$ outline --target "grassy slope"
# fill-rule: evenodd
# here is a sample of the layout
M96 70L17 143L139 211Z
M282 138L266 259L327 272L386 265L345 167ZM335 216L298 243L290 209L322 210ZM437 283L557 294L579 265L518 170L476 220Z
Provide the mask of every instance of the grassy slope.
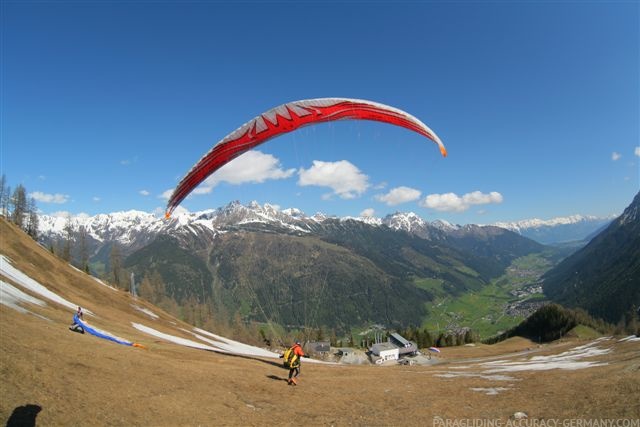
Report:
M34 312L51 320L17 312L0 304L0 421L6 421L17 407L29 404L40 405L37 425L152 425L156 426L215 425L428 425L436 415L445 418L498 418L505 420L516 411L524 411L532 418L568 417L611 418L640 417L640 402L629 397L640 394L639 348L630 344L611 344L616 350L604 359L611 364L603 367L576 371L519 372L508 391L492 396L472 391L471 387L488 387L505 385L477 377L451 379L433 375L460 360L489 355L504 357L531 346L528 341L515 339L496 346L465 347L443 351L442 364L431 367L324 366L304 364L300 387L288 387L283 380L286 374L277 361L228 356L181 347L143 334L131 327L131 322L142 323L174 335L180 335L179 327L189 328L158 309L136 301L161 316L157 321L132 308L129 295L106 287L62 263L0 219L0 252L11 259L17 268L65 298L78 303L95 313L92 324L121 336L144 344L147 350L122 346L87 335L71 333L67 329L72 312L49 302L45 308L28 307ZM561 343L539 348L540 354L562 352L574 344Z

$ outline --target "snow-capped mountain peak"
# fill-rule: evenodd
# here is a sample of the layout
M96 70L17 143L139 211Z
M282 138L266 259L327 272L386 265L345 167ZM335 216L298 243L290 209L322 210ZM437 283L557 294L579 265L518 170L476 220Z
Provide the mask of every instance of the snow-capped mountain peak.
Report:
M492 225L510 230L544 244L551 244L583 240L592 233L611 222L616 216L601 217L585 215L573 215L565 217L560 217L544 220L536 218L512 222L497 222Z
M86 236L97 242L115 241L127 246L137 246L143 244L159 233L166 231L174 233L196 234L206 232L214 235L236 227L269 227L280 232L301 233L305 234L329 219L354 220L373 226L386 226L395 230L401 230L428 239L440 239L443 235L463 229L460 225L452 224L444 220L429 222L413 212L397 212L382 218L369 216L359 217L332 218L322 213L317 213L310 217L300 210L295 208L281 209L277 206L266 203L262 205L255 201L245 205L235 201L218 209L195 212L177 210L168 221L163 216L134 210L93 216L82 215L65 217L57 217L44 215L40 216L40 233L50 241L59 241L67 238L70 232L79 233L82 229ZM492 225L507 229L546 244L582 239L610 222L612 217L602 218L591 216L574 215L548 220L532 219L515 222L500 222ZM148 236L142 240L139 236Z
M403 213L397 212L384 218L384 223L391 228L397 230L403 230L408 232L412 232L417 229L421 229L428 225L426 221L413 212Z
M514 222L497 222L491 225L516 231L520 229L548 227L552 227L560 225L565 225L576 224L582 222L597 221L599 220L608 219L594 216L573 215L565 217L560 217L544 220L537 218L522 220ZM615 218L615 215L608 218L609 219Z

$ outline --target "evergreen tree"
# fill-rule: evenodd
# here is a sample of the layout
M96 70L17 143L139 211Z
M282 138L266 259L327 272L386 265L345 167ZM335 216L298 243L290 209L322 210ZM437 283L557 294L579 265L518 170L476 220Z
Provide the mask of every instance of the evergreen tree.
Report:
M263 344L269 347L271 346L271 340L267 338L265 330L262 326L259 330L259 332L260 338Z
M331 330L329 339L330 343L331 346L336 347L338 342L335 328L332 328Z
M638 335L640 332L640 321L639 317L640 313L639 309L633 304L629 310L624 314L622 322L623 324L623 332L625 333Z
M420 342L419 348L427 348L432 347L434 343L431 335L428 330L424 328L421 335L421 344Z
M476 341L474 334L470 329L467 329L464 335L464 338L463 343L466 344L472 343Z

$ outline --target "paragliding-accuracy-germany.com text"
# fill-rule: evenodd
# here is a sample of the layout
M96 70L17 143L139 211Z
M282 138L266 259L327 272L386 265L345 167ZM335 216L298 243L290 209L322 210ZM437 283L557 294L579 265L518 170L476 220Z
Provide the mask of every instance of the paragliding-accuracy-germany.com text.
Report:
M627 418L615 419L602 419L598 418L590 419L574 418L560 419L556 418L544 419L536 419L525 417L505 420L501 419L493 419L471 418L450 419L438 417L434 417L432 426L435 427L640 427L640 418L632 419Z

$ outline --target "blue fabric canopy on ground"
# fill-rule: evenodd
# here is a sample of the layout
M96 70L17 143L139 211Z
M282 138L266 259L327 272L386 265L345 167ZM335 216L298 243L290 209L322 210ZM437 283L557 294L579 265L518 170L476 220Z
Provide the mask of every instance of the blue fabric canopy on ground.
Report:
M115 342L119 344L125 345L132 346L134 343L114 337L104 333L96 330L92 328L82 321L81 321L76 313L73 318L74 323L81 326L85 332L87 332L95 336Z

